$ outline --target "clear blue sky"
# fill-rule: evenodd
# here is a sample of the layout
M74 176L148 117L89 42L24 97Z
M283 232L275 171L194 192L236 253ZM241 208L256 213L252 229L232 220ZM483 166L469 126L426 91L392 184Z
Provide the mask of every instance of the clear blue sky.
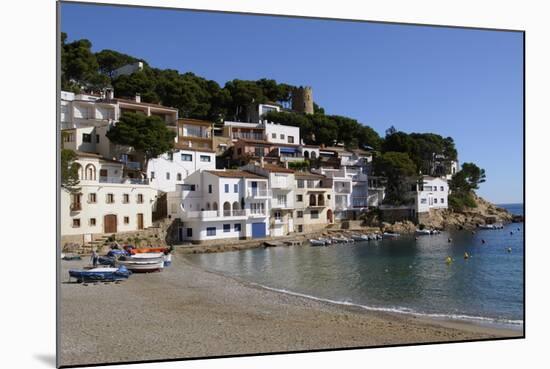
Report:
M480 187L479 195L497 203L522 202L523 180L523 38L521 33L318 20L152 9L70 4L63 4L61 14L62 31L68 33L69 40L85 38L93 42L93 50L111 49L145 59L154 67L189 71L222 84L229 80L269 78L294 85L312 85L314 99L328 113L352 117L374 128L381 136L390 125L406 132L432 132L455 138L461 162L473 162L486 169L488 181Z

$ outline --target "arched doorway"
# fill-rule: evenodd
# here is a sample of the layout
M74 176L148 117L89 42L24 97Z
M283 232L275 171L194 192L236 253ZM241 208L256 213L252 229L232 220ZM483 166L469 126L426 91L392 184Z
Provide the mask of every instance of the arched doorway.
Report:
M235 201L232 205L233 215L237 215L239 209L240 211L240 206L239 202Z
M88 164L87 166L86 164L85 175L85 179L88 180L96 180L96 169L94 165L92 164Z
M309 159L309 155L310 157L309 152L310 151L304 151L304 154L303 155L305 159Z
M317 156L315 151L312 151L311 154L311 159L316 159L316 155Z
M328 209L327 212L327 220L329 223L333 223L333 214L332 209Z
M231 204L229 202L225 202L223 206L223 215L226 216L230 216L231 214Z

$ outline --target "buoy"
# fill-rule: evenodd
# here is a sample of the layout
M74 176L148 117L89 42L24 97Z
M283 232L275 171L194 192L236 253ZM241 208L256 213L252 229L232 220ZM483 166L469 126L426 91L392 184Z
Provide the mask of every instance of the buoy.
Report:
M520 231L520 228L517 228L517 231Z
M448 238L448 243L451 243L452 242L452 238Z
M510 246L507 250L508 253L511 253L512 249Z
M452 258L449 256L447 256L445 260L445 263L449 265L450 264L452 263Z
M471 234L475 234L475 231L471 231Z
M511 230L510 235L513 235L513 232Z
M468 259L470 256L466 251L464 254L464 259Z
M485 240L483 238L481 241L482 244L485 244Z

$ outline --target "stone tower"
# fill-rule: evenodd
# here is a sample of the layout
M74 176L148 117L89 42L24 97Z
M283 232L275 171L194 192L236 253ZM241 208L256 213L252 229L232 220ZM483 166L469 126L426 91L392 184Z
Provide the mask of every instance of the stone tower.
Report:
M292 110L303 113L308 114L313 114L314 112L313 103L312 88L308 86L304 87L301 86L293 89L292 94Z

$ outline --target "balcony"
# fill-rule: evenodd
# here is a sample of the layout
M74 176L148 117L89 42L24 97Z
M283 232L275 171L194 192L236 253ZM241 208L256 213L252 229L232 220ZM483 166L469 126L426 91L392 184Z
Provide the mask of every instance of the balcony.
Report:
M351 188L347 187L339 187L335 189L335 193L338 194L350 194L351 192Z
M266 189L258 189L248 188L246 192L247 199L248 198L253 198L258 199L267 198L271 196L271 191Z
M256 140L263 141L264 137L263 133L247 132L233 132L232 137L233 140L241 139Z
M70 206L70 211L80 211L82 210L82 206L81 203L71 203Z
M149 179L132 178L110 177L105 177L101 176L103 177L99 177L99 182L102 183L123 184L144 185L148 185L149 183Z
M242 209L240 210L218 210L196 211L183 211L183 218L189 220L230 220L245 219L250 217L254 218L263 217L267 216L264 210L252 209Z
M134 170L140 170L141 168L141 163L139 162L125 160L121 158L120 161L124 163L127 168L127 169Z

